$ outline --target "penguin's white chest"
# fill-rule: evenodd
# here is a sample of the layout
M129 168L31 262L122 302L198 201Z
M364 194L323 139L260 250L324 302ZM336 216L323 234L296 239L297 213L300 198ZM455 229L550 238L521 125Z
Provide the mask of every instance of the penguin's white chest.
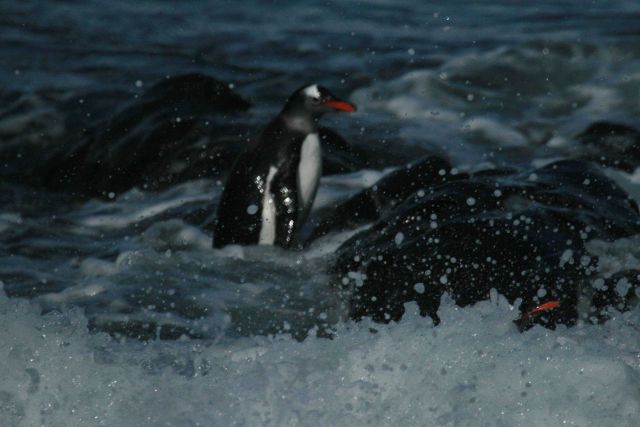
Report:
M301 214L301 220L303 221L310 209L314 199L322 172L322 157L319 137L317 133L308 134L301 145L300 162L298 166L297 183L297 187L299 206L299 210Z

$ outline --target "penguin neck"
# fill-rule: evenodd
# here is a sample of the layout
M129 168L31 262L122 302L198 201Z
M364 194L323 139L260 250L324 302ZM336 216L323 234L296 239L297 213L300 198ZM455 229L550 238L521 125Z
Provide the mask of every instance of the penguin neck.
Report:
M308 113L294 112L284 110L281 114L281 116L285 123L287 127L293 130L306 134L318 133L318 118Z

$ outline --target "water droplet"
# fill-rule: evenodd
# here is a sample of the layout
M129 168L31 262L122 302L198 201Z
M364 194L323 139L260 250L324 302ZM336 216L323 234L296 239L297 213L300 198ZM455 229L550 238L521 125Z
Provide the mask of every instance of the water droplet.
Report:
M400 245L403 242L404 238L404 234L400 232L398 233L397 233L394 240L395 240L396 245Z

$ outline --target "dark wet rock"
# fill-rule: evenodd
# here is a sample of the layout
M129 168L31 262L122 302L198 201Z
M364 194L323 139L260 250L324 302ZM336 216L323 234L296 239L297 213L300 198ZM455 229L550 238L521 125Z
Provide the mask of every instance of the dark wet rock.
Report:
M250 105L229 89L227 85L208 76L191 74L166 79L154 85L137 99L122 108L109 119L102 121L91 128L71 147L63 146L50 162L46 183L48 187L60 190L70 190L91 195L103 195L109 192L120 192L135 186L151 189L160 189L181 181L217 175L242 149L242 143L246 138L241 127L236 126L235 114L247 110Z
M432 187L450 180L463 179L464 175L450 175L451 167L448 161L439 157L431 156L416 162L404 166L384 177L373 186L357 194L346 201L331 207L331 213L322 219L311 235L309 240L314 240L331 232L341 231L354 228L377 220L386 214L416 191Z
M637 206L624 192L590 163L578 161L561 161L533 171L494 170L463 177L448 174L431 184L424 182L412 187L417 178L410 168L399 170L393 179L400 184L404 172L406 191L401 184L392 187L406 192L398 197L390 197L379 206L362 192L346 203L362 204L361 212L371 212L368 219L381 218L368 229L355 235L340 247L334 267L337 279L350 296L350 313L354 320L366 316L383 322L402 318L405 302L417 301L422 314L431 316L437 321L437 310L442 294L446 291L462 307L488 298L492 287L512 302L520 298L523 314L547 301L560 300L560 307L536 317L536 322L553 327L556 323L571 324L576 321L578 298L582 286L597 270L596 261L585 251L584 242L591 238L612 239L640 232L640 219Z
M102 91L85 92L79 93L69 97L65 97L59 104L59 109L64 118L65 131L66 137L77 139L85 136L88 130L101 125L104 120L111 117L118 112L121 107L131 102L135 95L130 92L119 90L100 90Z
M41 94L10 92L4 92L0 91L0 175L3 181L10 180L23 184L42 183L33 172L46 163L45 147L54 147L64 132L63 117L55 107L55 97L48 94Z
M583 158L595 161L605 166L613 167L628 172L633 172L640 164L640 131L632 127L626 125L606 122L596 122L575 138L580 144L579 149Z
M164 106L168 101L176 116L191 116L199 114L207 114L213 111L221 113L228 113L236 111L246 111L251 105L230 89L228 84L219 81L209 76L198 74L188 74L167 78L157 83L148 91L141 96L141 104L132 106L129 118L138 116L137 111L144 115L150 109L154 109Z

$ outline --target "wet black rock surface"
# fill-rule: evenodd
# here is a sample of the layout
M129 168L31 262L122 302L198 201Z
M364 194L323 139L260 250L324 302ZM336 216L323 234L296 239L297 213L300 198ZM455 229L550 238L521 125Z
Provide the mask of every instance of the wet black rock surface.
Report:
M447 160L434 156L430 156L417 162L406 165L384 177L374 185L343 202L332 206L330 214L324 217L313 231L309 240L314 240L323 236L330 232L348 230L375 221L386 214L416 191L452 180L464 179L465 175L450 175L451 166Z
M583 158L595 161L605 166L616 168L628 172L633 172L636 168L640 166L640 131L635 128L622 124L601 121L594 123L576 137L577 141L580 143L579 150Z
M587 253L583 243L590 238L613 239L640 232L640 219L636 204L594 165L579 161L560 161L538 169L525 171L491 170L468 176L445 174L430 183L433 174L427 158L425 181L410 168L399 169L390 179L398 183L387 187L398 191L395 198L392 191L386 190L384 200L374 198L375 190L367 190L345 203L352 209L339 210L341 217L326 223L323 233L349 222L354 211L375 222L370 228L355 235L340 247L334 267L337 282L350 296L350 316L356 320L366 316L384 322L402 318L405 302L417 301L423 314L437 319L437 307L445 291L462 307L488 298L492 287L512 302L521 299L520 309L524 313L547 301L560 301L560 307L535 318L536 322L553 327L557 323L572 324L577 320L578 300L586 281L596 274L596 260Z
M122 107L112 116L88 129L76 144L61 147L50 163L45 182L48 187L59 190L72 190L89 195L105 195L110 192L119 193L135 186L152 190L161 189L182 181L213 176L242 149L243 131L237 124L235 115L248 109L251 105L229 89L227 85L210 77L198 74L192 74L165 79L154 85L137 99Z

